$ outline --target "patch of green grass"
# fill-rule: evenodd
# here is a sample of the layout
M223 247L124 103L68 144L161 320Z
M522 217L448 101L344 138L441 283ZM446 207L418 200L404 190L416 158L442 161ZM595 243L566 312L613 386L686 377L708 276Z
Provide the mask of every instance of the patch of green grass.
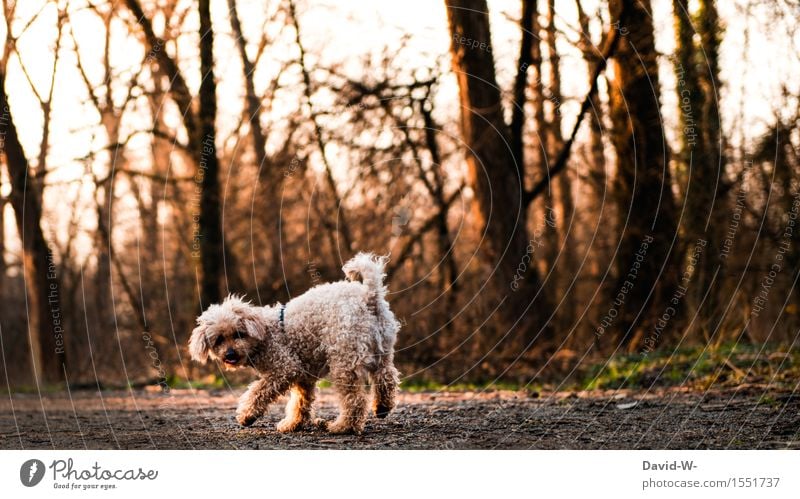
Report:
M774 408L781 407L783 404L777 400L772 395L768 394L763 394L758 401L758 405L763 405L768 406Z
M588 372L582 385L582 389L588 390L603 389L619 389L626 385L639 384L643 369L646 365L645 360L642 356L621 356L610 359L606 364L598 364L591 367Z
M712 348L695 347L668 351L657 351L646 354L623 355L612 358L606 363L598 363L585 370L580 387L587 390L600 389L641 388L679 386L702 389L717 387L734 386L744 383L761 383L773 385L777 388L789 387L800 377L800 351L788 349L779 345L767 345L762 349L762 345L725 344Z
M167 377L167 385L172 389L221 389L226 387L230 384L224 377L214 374L209 374L208 376L195 380L187 380L179 376L173 375Z

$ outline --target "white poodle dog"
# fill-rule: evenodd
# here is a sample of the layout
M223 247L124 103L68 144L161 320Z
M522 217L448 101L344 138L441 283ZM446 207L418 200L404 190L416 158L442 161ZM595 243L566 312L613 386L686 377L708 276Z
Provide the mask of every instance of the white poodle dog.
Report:
M366 383L371 380L374 392L373 407L378 418L386 417L394 407L399 375L393 364L394 346L399 325L385 298L387 290L384 284L386 258L361 252L342 267L348 280L319 285L283 305L256 307L236 296L230 296L221 304L212 305L199 317L189 342L189 350L193 359L203 363L210 357L232 369L253 367L260 377L252 383L239 401L237 420L242 426L249 426L265 413L270 403L290 389L291 395L285 418L276 426L279 432L292 432L309 423L317 424L334 433L362 433L367 417ZM340 415L330 424L313 418L312 405L317 381L323 377L330 379L340 398Z

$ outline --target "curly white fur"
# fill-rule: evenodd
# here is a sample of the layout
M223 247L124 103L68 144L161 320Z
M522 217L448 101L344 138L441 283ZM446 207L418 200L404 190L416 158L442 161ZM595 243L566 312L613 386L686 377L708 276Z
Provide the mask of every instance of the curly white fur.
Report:
M189 342L189 350L193 359L204 363L210 357L237 367L253 367L260 375L241 398L236 419L244 426L252 424L279 395L291 390L291 396L284 419L278 424L278 431L293 431L308 423L322 424L333 433L362 433L367 417L367 397L365 387L370 380L374 388L373 407L377 417L385 417L394 407L399 375L393 364L394 345L400 325L385 298L387 290L384 284L386 258L360 252L343 266L343 270L349 280L319 285L288 302L284 308L284 323L280 324L280 305L255 307L236 296L230 296L221 304L211 306L199 317ZM339 395L341 408L339 417L330 424L314 420L312 408L316 381L324 377L330 379Z

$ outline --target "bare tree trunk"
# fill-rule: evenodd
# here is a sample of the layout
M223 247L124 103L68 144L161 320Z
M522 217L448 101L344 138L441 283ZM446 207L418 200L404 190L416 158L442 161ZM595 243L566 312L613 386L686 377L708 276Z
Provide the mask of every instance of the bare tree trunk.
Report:
M586 224L585 235L587 241L594 239L588 257L592 263L592 277L591 289L605 287L604 270L608 268L611 257L611 241L605 231L600 230L604 221L609 215L609 204L605 202L608 187L607 164L603 139L605 110L602 100L597 93L593 93L590 97L588 170L586 174L588 189L584 211L589 218L590 223ZM581 44L583 57L590 75L597 65L600 54L590 38L590 19L583 9L581 0L576 0L579 23L582 33ZM609 297L611 293L601 292L596 295L602 299ZM595 307L591 314L599 313L599 307Z
M721 85L719 59L721 29L715 0L700 0L700 9L698 13L699 23L699 32L707 69L699 74L704 87L705 99L704 113L706 121L704 132L711 157L711 164L720 171L724 171L724 164L723 145L721 133L721 124L719 94Z
M199 155L197 159L201 188L200 211L199 223L201 236L204 242L201 249L202 278L201 283L201 300L204 307L220 301L222 290L222 275L225 267L221 220L219 172L219 165L216 148L216 134L215 123L217 111L216 90L213 55L214 37L210 13L210 0L199 0L200 36L200 56L201 82L199 92L199 136L194 143L202 146L196 151Z
M533 44L539 44L539 40L534 31L534 19L537 14L537 0L522 0L522 11L520 23L521 37L520 52L518 60L518 70L515 78L514 97L510 130L514 160L521 177L524 181L524 144L526 92L528 84L527 76L529 68L533 61Z
M495 270L494 278L500 290L512 290L512 283L519 285L518 291L509 293L502 313L504 318L512 323L527 318L532 308L539 315L538 320L549 313L539 276L530 259L527 210L523 200L524 180L515 166L513 152L508 145L509 131L504 120L500 89L497 85L493 58L490 51L471 48L466 42L467 38L491 46L487 4L485 0L457 0L447 2L447 11L451 35L452 65L458 81L462 108L461 123L462 134L468 147L467 162L470 184L475 192L474 216L486 234L485 256ZM523 341L529 344L544 324L540 321L521 321L526 332ZM527 256L528 265L520 265Z
M689 0L673 0L673 10L676 38L676 49L674 65L680 122L680 146L678 158L678 178L687 183L683 193L686 198L686 209L689 214L684 220L685 231L689 242L706 236L706 228L712 206L715 201L715 191L712 187L713 183L713 173L705 135L704 98L698 71L699 55L694 42L695 29L692 25L692 16L689 12ZM705 251L701 261L695 267L695 272L700 274L700 299L704 294L716 269L709 266L712 255ZM715 297L712 292L708 297L708 301L699 309L696 323L703 332L708 333L708 327L711 320L710 312L715 306Z
M590 154L592 167L588 173L588 177L596 199L601 199L606 193L606 160L603 141L603 126L604 110L602 101L598 93L593 93L590 98L591 118L589 122L590 129ZM579 22L583 37L581 45L584 60L590 73L597 64L600 56L599 52L593 45L590 38L590 21L582 7L581 0L576 0ZM601 213L601 204L598 203L593 213Z
M702 50L696 46L694 39L695 30L692 24L692 17L688 11L688 0L673 0L677 49L675 67L681 124L681 153L679 165L686 178L686 211L692 215L685 218L685 232L691 241L704 240L708 243L695 266L696 297L699 307L695 324L708 338L717 328L722 318L720 295L724 259L721 254L722 232L726 219L723 212L726 207L724 193L727 188L723 175L724 169L719 132L718 69L717 56L718 50L716 10L713 2L701 1L700 26ZM715 30L711 34L703 30Z
M654 304L660 307L665 305L675 285L677 276L675 253L672 246L677 233L675 210L665 137L660 115L660 96L658 72L650 4L649 0L611 0L610 7L612 21L623 35L613 61L615 80L611 87L611 113L614 129L611 138L617 152L617 175L614 182L614 196L618 212L618 226L622 231L620 248L616 257L617 289L627 288L629 270L637 260L637 254L646 243L646 256L642 259L633 288L628 293L618 316L624 344L634 345L646 329L653 325L656 314L661 315L662 310L654 311Z
M458 273L455 253L455 244L450 235L448 224L449 207L444 191L444 181L442 167L442 160L435 132L442 128L435 123L432 115L433 105L432 101L428 97L427 102L431 105L430 109L426 109L426 102L422 100L419 104L425 128L425 144L431 155L432 167L435 171L433 188L430 194L433 196L438 209L436 216L437 231L440 255L444 261L441 267L442 282L441 280L442 291L448 293L447 298L448 310L454 306L457 287L457 277ZM424 172L420 171L420 177L424 178Z
M699 201L703 203L702 207L686 207L696 213L705 215L690 218L701 219L706 223L702 232L695 233L695 239L705 239L709 243L696 267L700 274L697 279L699 297L707 296L706 301L700 309L699 315L701 327L710 333L715 332L723 319L724 307L720 298L721 282L725 274L721 248L727 216L728 206L725 202L725 194L731 187L724 177L725 165L724 145L721 133L721 123L719 94L721 86L719 64L720 26L715 0L700 0L700 9L698 13L702 53L706 62L699 74L703 94L702 107L698 108L702 118L701 133L705 147L702 177L697 179L695 193L700 195Z
M795 204L800 193L800 189L797 185L798 166L800 168L800 151L794 145L792 135L797 128L790 122L785 124L778 121L774 124L775 128L766 133L759 151L756 157L767 164L773 163L775 171L775 183L781 186L783 191L776 204L779 211L789 216L798 209ZM787 229L786 225L781 234L777 234L775 244L785 250L785 268L793 274L800 271L800 231ZM800 289L795 285L790 291L792 304L800 306Z
M560 56L556 45L557 35L555 24L555 4L554 0L548 0L547 30L546 28L550 72L549 76L550 80L549 84L551 117L548 129L548 147L550 156L555 156L563 145L563 137L561 127L561 119L560 108L562 101L561 87ZM562 174L561 179L566 178Z
M243 77L245 85L246 112L260 181L264 190L260 211L264 214L262 218L271 244L271 263L270 268L276 271L281 268L280 261L281 242L280 231L282 213L277 202L279 182L283 179L275 172L266 152L267 137L261 126L260 118L261 114L261 101L256 93L254 81L255 67L247 54L246 45L236 4L236 0L228 0L230 23L236 41L240 59L242 63Z
M149 298L155 302L163 295L163 286L157 285L155 278L158 274L157 263L162 261L158 256L159 246L159 232L160 226L158 216L160 203L165 197L168 187L162 182L152 179L148 179L147 186L149 201L144 201L140 195L139 200L143 253L147 263L143 278L146 282L154 284L156 289L155 295ZM154 135L151 140L151 154L152 160L151 171L154 176L163 176L168 172L172 145L166 140ZM163 114L159 112L162 100L166 97L159 79L154 79L154 93L148 99L156 130L166 128ZM160 271L166 272L166 267Z
M543 47L547 42L542 36L542 27L540 23L538 9L533 9L531 23L533 34L531 50L532 64L535 76L532 83L531 94L531 102L533 109L533 120L535 131L531 158L530 162L541 178L547 178L552 158L548 143L549 126L546 116L546 88L544 80L543 63ZM558 253L558 229L554 217L555 194L552 188L555 184L548 181L542 200L533 204L534 213L539 217L550 222L545 224L542 229L544 233L541 239L541 253L537 259L543 262L546 269L553 269Z
M255 91L254 79L255 68L247 54L245 37L244 38L236 4L236 0L228 0L229 16L232 30L235 38L240 59L242 63L243 76L245 87L246 109L250 132L257 164L261 172L269 172L266 164L267 160L266 151L266 138L260 125L260 100Z
M115 312L111 284L113 280L111 270L111 245L112 237L113 197L116 168L120 159L124 166L123 147L119 144L122 111L117 112L113 100L111 56L111 35L112 13L104 14L105 38L103 57L105 94L104 99L97 98L90 82L86 79L86 86L95 103L110 146L109 153L109 168L107 176L100 182L95 181L95 193L97 220L97 230L95 234L95 249L97 253L97 268L95 276L97 298L96 309L101 332L111 330L115 325ZM76 49L76 57L80 60L80 54Z
M535 138L531 163L542 172L546 172L548 167L546 159L546 128L544 86L542 66L542 45L544 41L541 37L541 28L538 16L538 10L534 8L532 12L531 27L532 31L531 62L534 72L534 78L532 84L531 101L533 109L533 121L535 129Z
M35 376L38 382L57 383L65 380L66 358L64 343L63 319L60 303L59 279L52 253L41 229L42 209L27 159L19 139L7 98L5 86L5 70L0 68L0 134L5 138L3 151L6 157L6 164L12 188L10 200L15 213L16 223L22 243L23 267L26 285L28 309L28 328Z
M189 141L188 145L197 168L196 178L200 185L199 232L201 288L200 293L203 306L219 301L221 296L223 271L233 280L232 287L240 287L241 283L236 272L233 251L225 251L224 236L221 225L219 166L215 141L216 95L216 84L213 69L213 34L211 22L209 0L201 0L199 4L200 30L201 83L199 93L200 107L196 112L192 105L192 98L185 80L176 62L169 55L164 46L165 42L156 36L151 20L145 14L138 0L125 0L126 5L144 32L145 45L151 55L147 58L158 63L157 71L168 78L169 84L169 95L179 108Z
M554 0L548 0L548 13L547 40L549 57L550 77L549 87L550 95L549 99L551 112L550 122L547 128L548 150L548 156L555 158L563 145L562 125L560 108L563 98L561 91L560 57L556 44L555 11ZM568 169L558 178L559 192L559 199L562 206L564 224L569 223L574 210L571 189L571 182Z
M5 289L6 273L7 269L6 265L5 256L6 249L5 242L5 216L4 216L7 199L0 194L0 303L5 303Z
M101 331L107 331L113 327L114 317L114 309L112 305L110 251L107 239L110 240L112 227L110 221L113 203L112 197L113 187L113 175L110 173L103 181L95 183L95 208L98 226L95 235L95 248L97 259L97 266L95 274L96 296L96 309L99 327ZM101 237L101 231L110 234L108 238Z
M572 179L569 169L565 169L558 179L558 200L560 204L562 215L560 227L556 226L557 240L557 248L564 248L559 252L560 270L556 276L559 286L558 295L564 297L573 279L577 277L575 273L578 267L575 261L575 245L570 243L570 234L575 242L576 224L574 218L575 211L572 190ZM560 56L556 45L557 35L555 24L555 0L548 0L548 13L547 38L550 72L550 98L551 120L548 127L548 155L554 159L563 147L564 141L561 128L562 124L560 108L563 100L561 89ZM560 302L559 309L560 315L570 323L575 315L574 311L576 301L573 294Z

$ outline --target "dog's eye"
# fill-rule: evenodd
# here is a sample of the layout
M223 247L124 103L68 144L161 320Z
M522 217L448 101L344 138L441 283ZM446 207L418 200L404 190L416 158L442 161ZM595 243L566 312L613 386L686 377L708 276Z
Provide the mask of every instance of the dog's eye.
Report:
M234 338L237 339L242 339L246 337L246 334L240 330L237 330L234 335Z
M222 344L223 340L223 336L219 336L215 339L214 343L214 347L218 347Z

